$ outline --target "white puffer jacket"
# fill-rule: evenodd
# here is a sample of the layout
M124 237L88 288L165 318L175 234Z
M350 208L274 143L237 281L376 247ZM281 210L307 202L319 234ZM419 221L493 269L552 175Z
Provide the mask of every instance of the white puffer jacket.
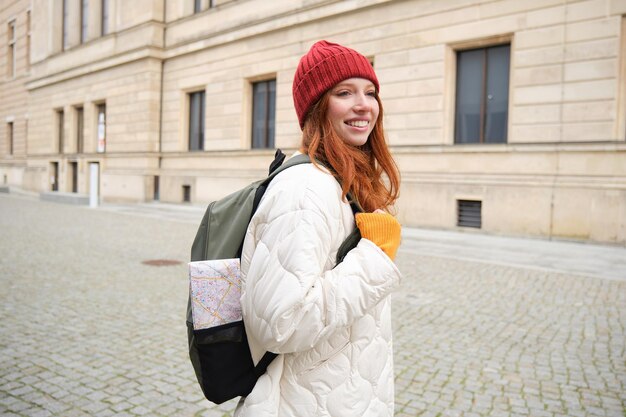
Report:
M401 276L394 263L371 241L363 239L335 269L335 259L338 248L355 226L351 208L341 197L341 187L332 176L309 163L290 168L276 176L268 188L248 228L241 260L243 286L241 299L247 334L255 364L267 350L281 354L272 362L251 393L238 405L235 417L349 417L392 417L394 408L393 366L390 307L390 294L399 284Z

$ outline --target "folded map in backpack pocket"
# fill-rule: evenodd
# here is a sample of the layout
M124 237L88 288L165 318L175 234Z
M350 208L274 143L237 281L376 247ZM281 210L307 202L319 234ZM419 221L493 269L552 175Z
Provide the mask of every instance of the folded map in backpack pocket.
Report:
M190 294L194 330L206 329L242 320L240 300L241 291L240 270L240 259L223 259L189 262Z

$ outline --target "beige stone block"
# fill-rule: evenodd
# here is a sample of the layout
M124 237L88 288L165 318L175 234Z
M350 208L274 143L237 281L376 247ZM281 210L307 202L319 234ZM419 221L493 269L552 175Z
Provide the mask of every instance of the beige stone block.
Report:
M599 19L574 23L570 23L566 25L566 35L565 37L567 42L577 42L587 40L600 39L620 36L619 35L621 22L619 17L612 17L614 18Z
M559 142L561 133L559 124L543 124L541 125L535 124L533 125L513 125L509 136L508 143L531 143L554 142Z
M276 96L276 110L286 110L284 109L290 110L294 109L294 106L293 97L291 93L289 95L285 95L281 97ZM241 103L242 99L240 97L239 102L241 108Z
M616 108L614 100L606 100L604 101L593 101L578 103L563 103L563 121L566 122L594 121L609 121L614 120Z
M425 79L440 77L443 73L443 62L432 62L422 64L409 66L383 69L377 71L377 75L381 84L388 83L406 81L410 80Z
M398 212L398 218L405 226L434 227L453 227L452 220L454 217L454 207L451 200L448 195L445 185L437 184L426 184L415 181L411 181L403 180L400 191L401 196L396 205Z
M550 218L547 214L551 209L551 189L542 187L506 186L497 185L488 188L483 199L482 208L483 229L489 232L527 236L544 236L550 233ZM509 219L514 218L514 223Z
M562 188L558 188L554 190L552 222L552 234L563 238L584 239L590 238L590 206L593 194L593 190Z
M526 27L531 28L549 26L565 23L565 7L561 5L529 11L525 15Z
M565 83L563 87L563 100L567 102L570 101L597 100L608 99L617 99L617 81L614 79L608 79L606 80L599 80Z
M533 104L556 103L562 101L563 87L561 84L550 84L550 85L515 87L513 91L514 103L517 104Z
M624 151L610 151L594 151L562 152L558 155L559 159L559 171L564 175L570 175L576 178L585 177L589 180L600 177L606 177L610 179L607 183L606 179L594 182L598 184L610 185L615 186L619 178L626 176L626 165L624 161L626 157Z
M565 34L564 26L559 25L557 26L551 26L528 30L522 30L515 33L515 48L519 50L557 45L561 45L564 40L564 32Z
M591 202L590 215L590 238L595 241L604 242L626 242L626 191L622 190L597 190Z
M563 72L563 68L561 64L557 65L543 66L537 67L515 68L513 73L512 80L514 86L527 86L538 85L553 84L562 82Z
M562 141L597 141L618 140L613 135L613 123L607 122L599 122L595 123L564 123L563 126Z
M140 174L131 174L127 173L121 174L114 174L104 169L101 176L101 196L104 202L117 202L121 201L128 202L140 202L147 201L146 190L146 183L145 176Z
M610 4L609 9L609 13L612 15L626 14L626 0L610 0L609 3Z
M565 61L569 62L574 61L593 60L597 59L617 57L619 54L619 43L617 38L610 38L607 39L583 42L570 44L566 44L565 49Z
M549 46L551 47L536 48L518 51L517 50L513 51L514 60L513 60L515 68L520 68L546 65L553 64L558 64L562 62L564 58L564 50L562 46Z
M559 123L561 116L561 106L558 104L551 104L549 105L541 105L515 106L511 115L510 118L515 125L525 125L537 123Z
M435 45L414 49L408 51L409 57L409 63L413 64L417 64L436 61L434 62L443 61L444 58L446 46L442 44L438 45Z
M422 128L440 128L443 124L443 116L441 112L424 112L420 113L415 113L395 114L387 115L385 122L388 127L392 129L405 128L411 129Z
M607 58L609 59L577 62L569 62L564 65L564 81L575 81L599 79L614 78L618 78L618 60L615 58Z
M286 123L290 122L296 124L298 123L297 116L294 109L293 104L291 106L284 108L280 109L276 109L276 119L277 123L283 122Z
M609 0L589 0L572 3L566 5L566 18L567 22L571 22L591 19L605 17Z
M405 67L409 64L409 55L408 51L397 51L397 52L377 54L374 63L374 67L376 71L380 70L384 68Z
M451 44L466 44L468 40L477 39L477 40L500 36L512 33L523 28L526 26L523 18L517 15L504 15L492 19L486 20L471 21L466 23L460 24L452 30L448 27L443 27L438 29L434 29L407 36L408 43L413 46L418 45Z
M388 141L391 146L433 145L443 144L443 129L439 128L409 129L398 129L390 128L385 124L386 129L386 134Z
M444 88L444 82L443 78L435 78L431 79L393 83L381 83L381 97L384 101L388 99L412 96L420 96L439 95L443 94Z
M440 10L429 13L423 6L428 6L423 2L416 7L415 2L413 2L412 8L419 11L420 16L414 18L407 21L407 27L409 30L417 28L423 31L435 28L450 27L470 21L476 21L480 19L480 9L478 5L471 1L465 1L463 5L459 0L454 2L436 2L429 4ZM397 21L402 21L404 17L398 17ZM411 2L407 2L408 7Z
M543 9L562 4L562 2L558 0L530 0L522 2L515 0L503 0L501 1L493 2L480 5L480 17L484 19L490 17L512 14L524 12L535 9Z
M400 98L386 99L383 102L383 107L386 114L394 114L408 112L430 112L443 110L443 96L439 95L433 95L431 96L424 96Z

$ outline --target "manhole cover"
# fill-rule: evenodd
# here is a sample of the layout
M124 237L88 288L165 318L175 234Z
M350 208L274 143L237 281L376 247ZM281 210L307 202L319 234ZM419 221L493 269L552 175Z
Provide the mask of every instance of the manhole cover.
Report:
M168 266L181 264L182 262L177 260L163 259L155 259L151 260L146 260L142 261L142 264L153 266Z

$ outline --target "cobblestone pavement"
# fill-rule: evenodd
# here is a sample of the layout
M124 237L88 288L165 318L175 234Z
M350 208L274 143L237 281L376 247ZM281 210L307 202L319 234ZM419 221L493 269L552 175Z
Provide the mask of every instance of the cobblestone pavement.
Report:
M21 196L0 194L0 416L175 416L228 417L235 405L231 402L215 407L202 398L187 357L184 319L187 293L186 264L197 222L170 218L48 203ZM626 416L626 281L421 254L409 241L399 252L398 263L405 276L402 291L394 295L394 310L397 416ZM181 265L154 267L140 263L152 259L181 260Z

